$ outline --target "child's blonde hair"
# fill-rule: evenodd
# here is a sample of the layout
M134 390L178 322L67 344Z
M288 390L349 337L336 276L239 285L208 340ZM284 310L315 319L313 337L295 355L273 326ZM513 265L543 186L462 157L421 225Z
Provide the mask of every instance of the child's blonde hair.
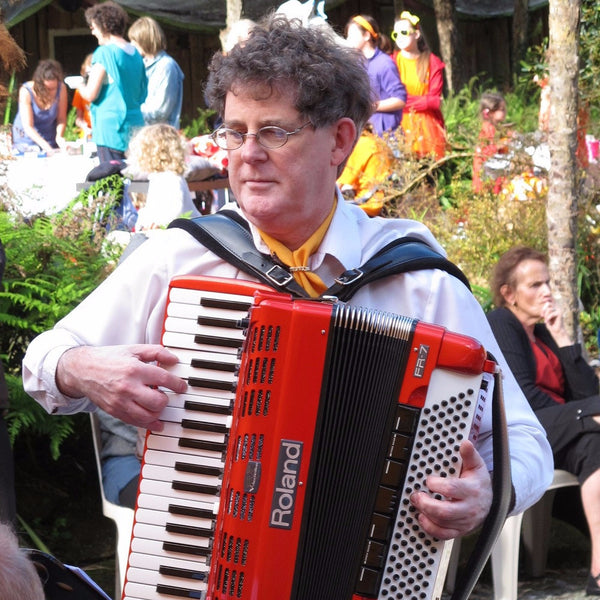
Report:
M128 150L128 156L140 170L146 173L151 173L169 171L182 175L185 171L187 150L185 143L177 129L170 125L163 123L158 123L142 127L134 136L130 142Z

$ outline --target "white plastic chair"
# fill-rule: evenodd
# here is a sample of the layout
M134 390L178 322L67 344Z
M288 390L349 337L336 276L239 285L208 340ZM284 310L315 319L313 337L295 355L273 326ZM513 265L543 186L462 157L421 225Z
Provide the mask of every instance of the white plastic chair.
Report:
M525 512L508 518L498 539L492 551L491 557L494 592L494 600L517 600L518 582L519 552L520 540L522 540L527 570L530 575L536 577L542 576L545 572L552 514L552 506L557 488L580 485L577 478L569 472L562 470L555 470L553 481L542 498Z
M544 575L548 550L552 510L555 492L559 488L579 485L578 478L564 470L555 470L553 481L539 501L524 512L507 518L499 537L491 553L491 560L494 596L494 600L517 600L520 540L522 540L527 572L532 576L538 577ZM454 589L460 549L460 539L456 539L454 543L447 574L445 589L451 593Z
M108 501L105 496L103 487L101 466L100 451L102 446L100 425L97 415L90 413L91 424L97 470L101 494L103 515L114 521L116 526L115 576L115 600L120 599L124 583L126 571L134 517L134 511L130 508L117 505Z

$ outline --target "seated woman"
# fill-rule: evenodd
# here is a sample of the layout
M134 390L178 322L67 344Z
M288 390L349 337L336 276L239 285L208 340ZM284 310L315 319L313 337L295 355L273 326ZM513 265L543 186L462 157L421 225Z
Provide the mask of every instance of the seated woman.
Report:
M19 91L18 113L15 118L12 129L12 138L13 148L18 152L24 152L32 150L50 154L64 144L64 134L66 126L68 102L66 86L63 82L63 73L61 65L55 60L48 59L40 61L33 74L32 80L23 84Z
M564 326L562 317L551 293L546 255L529 247L515 247L501 256L494 270L491 287L496 307L488 316L491 327L510 368L546 432L552 448L556 468L565 470L577 476L580 483L581 500L591 538L591 562L586 591L588 595L600 595L600 459L600 407L599 380L582 355L581 346L570 338Z

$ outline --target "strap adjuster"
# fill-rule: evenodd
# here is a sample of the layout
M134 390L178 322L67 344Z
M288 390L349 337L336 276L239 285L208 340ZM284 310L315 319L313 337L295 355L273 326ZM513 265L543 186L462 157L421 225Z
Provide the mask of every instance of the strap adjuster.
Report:
M364 276L364 272L360 269L354 269L348 270L343 273L334 281L338 284L344 286L352 284L357 281Z
M293 275L292 275L282 267L278 265L273 265L265 274L269 279L278 286L281 287L285 286L293 280Z

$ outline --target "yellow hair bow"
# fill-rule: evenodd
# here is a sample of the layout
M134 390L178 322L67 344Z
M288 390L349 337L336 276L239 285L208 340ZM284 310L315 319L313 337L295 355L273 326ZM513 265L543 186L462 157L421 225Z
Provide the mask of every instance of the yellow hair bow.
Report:
M400 16L398 20L406 20L410 22L413 27L417 27L418 23L420 22L420 18L417 16L412 14L408 11L403 11Z

